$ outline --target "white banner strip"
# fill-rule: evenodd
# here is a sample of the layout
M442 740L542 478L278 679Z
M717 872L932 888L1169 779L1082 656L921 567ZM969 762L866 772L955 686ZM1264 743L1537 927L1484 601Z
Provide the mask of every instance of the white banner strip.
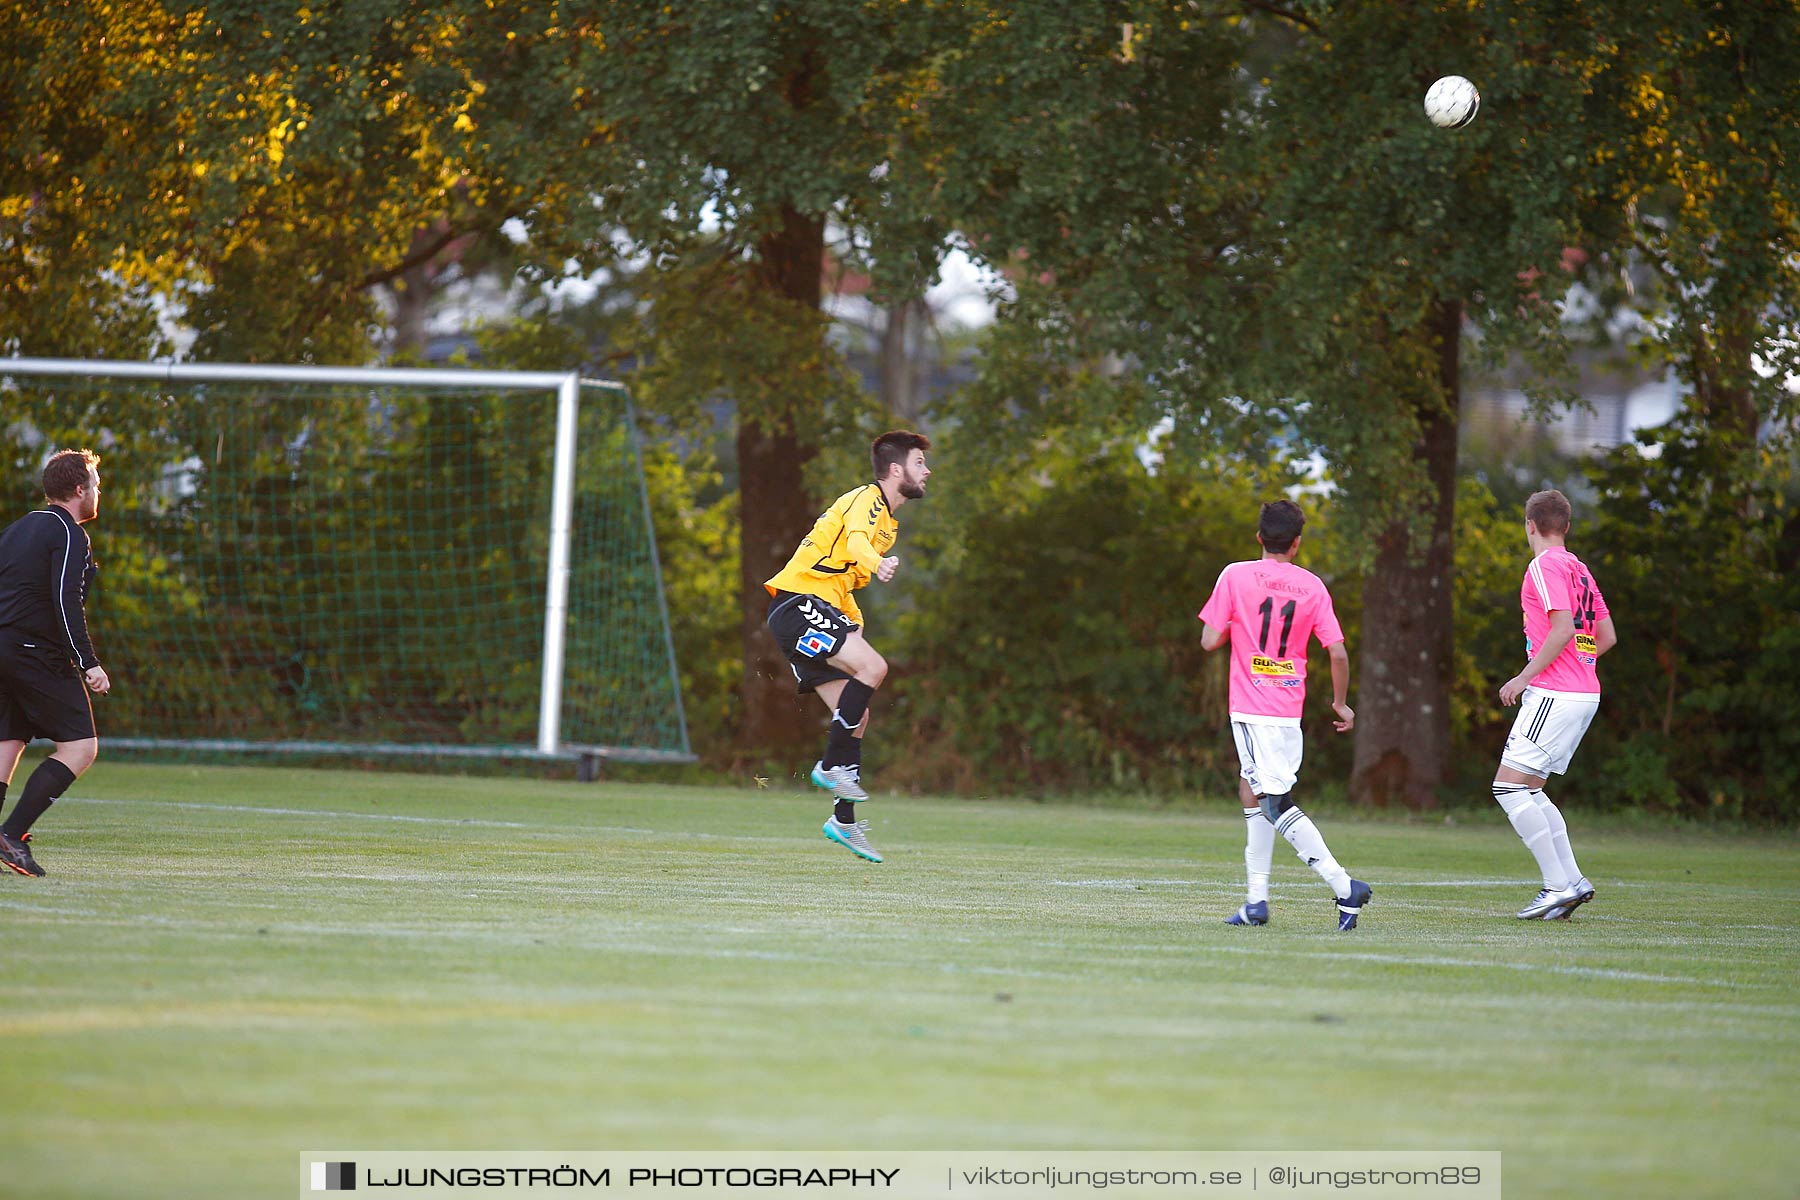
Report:
M773 1198L880 1197L884 1200L1037 1200L1048 1197L1204 1197L1208 1200L1267 1200L1274 1197L1404 1198L1408 1200L1501 1200L1501 1154L1497 1151L977 1151L927 1152L790 1151L470 1152L338 1150L302 1153L299 1174L302 1200L337 1190L407 1200L504 1196L674 1197L722 1194Z

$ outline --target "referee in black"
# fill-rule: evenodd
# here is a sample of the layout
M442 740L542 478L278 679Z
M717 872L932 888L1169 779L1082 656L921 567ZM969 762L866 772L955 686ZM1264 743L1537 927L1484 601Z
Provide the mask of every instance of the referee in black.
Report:
M27 877L45 875L27 845L32 825L95 760L98 750L97 731L86 689L104 696L111 683L96 658L87 630L84 603L95 576L90 540L81 526L97 517L100 492L97 455L90 450L67 449L52 455L41 476L47 507L24 516L0 532L0 807L26 742L42 736L55 742L54 752L30 775L16 804L0 826L0 865Z

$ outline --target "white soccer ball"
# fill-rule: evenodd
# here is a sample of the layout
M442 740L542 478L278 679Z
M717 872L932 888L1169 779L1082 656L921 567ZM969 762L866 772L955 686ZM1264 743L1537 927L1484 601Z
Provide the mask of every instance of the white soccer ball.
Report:
M1424 101L1425 113L1436 126L1447 128L1462 128L1474 119L1480 104L1479 93L1471 81L1461 76L1451 75L1439 79L1429 88Z

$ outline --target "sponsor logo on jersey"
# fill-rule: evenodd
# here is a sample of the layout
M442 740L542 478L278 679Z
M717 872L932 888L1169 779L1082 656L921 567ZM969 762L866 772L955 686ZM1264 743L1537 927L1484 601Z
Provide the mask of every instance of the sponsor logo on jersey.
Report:
M1309 589L1303 585L1282 579L1273 574L1257 570L1252 573L1259 587L1300 597L1309 596Z
M821 630L810 630L796 642L796 650L805 656L815 658L823 655L828 656L835 648L838 643L837 637Z
M1585 634L1576 634L1574 641L1577 660L1585 666L1593 666L1597 664L1597 641L1593 636Z
M1258 655L1251 657L1250 664L1253 675L1292 677L1296 675L1295 660L1281 659Z

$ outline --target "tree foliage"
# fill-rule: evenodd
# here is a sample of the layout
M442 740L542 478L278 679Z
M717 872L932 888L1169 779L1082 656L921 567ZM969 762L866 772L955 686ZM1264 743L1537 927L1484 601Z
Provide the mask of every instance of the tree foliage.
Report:
M705 431L721 410L735 419L736 558L742 679L766 681L757 582L798 537L838 467L878 415L830 342L817 304L823 251L872 276L877 302L905 299L930 279L950 232L1015 282L977 388L931 416L947 457L964 464L981 522L950 521L924 538L931 600L897 612L925 670L961 638L996 636L938 599L963 593L952 570L977 542L1032 588L1085 536L1173 588L1182 583L1142 557L1166 532L1081 525L1109 504L1212 511L1205 472L1263 489L1292 464L1319 462L1329 485L1333 565L1390 640L1358 647L1378 674L1422 643L1442 694L1420 743L1492 733L1472 683L1496 634L1483 608L1511 515L1451 471L1462 362L1528 361L1545 402L1566 401L1567 295L1580 282L1605 320L1632 308L1644 357L1672 364L1694 393L1695 422L1731 435L1668 476L1615 461L1598 478L1603 512L1657 494L1656 520L1730 500L1745 527L1775 514L1757 438L1786 431L1795 348L1800 9L1793 5L1437 3L1399 8L1306 0L1290 5L1121 0L971 6L940 1L673 6L641 0L384 0L316 8L231 0L179 13L147 0L9 7L1 14L0 341L16 352L137 357L167 350L160 313L190 327L196 357L360 362L383 321L378 297L460 240L513 232L519 277L531 284L605 271L634 278L636 308L606 328L610 361L636 369L639 395L671 429ZM1022 730L1069 723L1070 771L1139 753L1099 692L1038 673L1039 709L1007 711ZM1463 131L1436 130L1418 112L1426 85L1452 70L1481 84L1483 114ZM697 522L689 548L717 547L731 510L711 483L682 488L660 459L672 509ZM1054 481L1026 519L1000 502L999 466ZM532 367L566 366L596 351L580 338L521 338ZM1168 424L1164 471L1133 468L1146 435ZM1042 563L1015 543L1039 522L1063 541ZM698 553L674 557L713 588L719 572ZM773 706L774 690L748 686L738 714ZM1084 635L1155 638L1126 619ZM717 647L717 622L697 622L689 644ZM730 675L715 662L691 677L700 692ZM1001 729L967 713L954 727L987 738ZM1741 580L1766 605L1773 576ZM1680 542L1638 547L1662 564ZM1704 499L1666 493L1704 478Z
M1736 435L1692 411L1593 464L1590 474L1602 498L1594 522L1577 532L1583 557L1595 567L1620 631L1620 646L1603 660L1606 717L1591 752L1606 765L1592 779L1602 801L1681 813L1791 821L1800 815L1799 737L1787 715L1800 700L1800 558L1793 533L1797 491L1792 454L1761 450L1748 471Z

